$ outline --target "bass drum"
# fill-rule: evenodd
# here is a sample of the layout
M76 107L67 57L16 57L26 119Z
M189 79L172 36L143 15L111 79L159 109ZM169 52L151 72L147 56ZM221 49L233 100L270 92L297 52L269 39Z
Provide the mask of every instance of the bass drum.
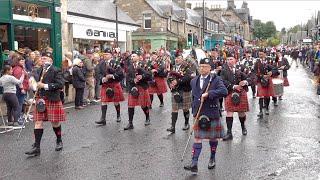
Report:
M277 97L282 96L284 92L284 88L283 83L284 81L281 79L272 79L273 84L274 88L272 89L274 89L274 93L275 97Z

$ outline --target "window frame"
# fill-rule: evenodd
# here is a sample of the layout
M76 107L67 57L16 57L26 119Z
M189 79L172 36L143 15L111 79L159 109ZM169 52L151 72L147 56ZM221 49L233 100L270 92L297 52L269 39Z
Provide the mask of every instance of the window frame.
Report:
M143 28L146 29L151 29L152 27L152 13L144 13L143 16ZM148 27L146 27L146 20L149 20L150 22L150 28ZM146 17L146 15L150 15L150 17Z

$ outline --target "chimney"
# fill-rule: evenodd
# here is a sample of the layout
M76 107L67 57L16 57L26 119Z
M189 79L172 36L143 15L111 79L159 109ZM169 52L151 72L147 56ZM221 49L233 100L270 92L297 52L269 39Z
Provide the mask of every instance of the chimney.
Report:
M227 0L227 9L235 9L236 8L234 0Z
M186 3L186 8L187 8L191 9L192 5L191 3Z
M173 0L173 3L174 1L177 5L178 3L178 6L184 9L186 8L186 3L187 5L186 0Z
M245 1L243 1L242 8L244 9L248 9L248 3Z

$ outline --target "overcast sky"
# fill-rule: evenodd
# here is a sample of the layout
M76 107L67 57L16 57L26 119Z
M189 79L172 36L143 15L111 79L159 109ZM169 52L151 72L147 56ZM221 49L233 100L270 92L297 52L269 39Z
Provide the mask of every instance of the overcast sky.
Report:
M251 15L255 19L259 19L264 22L269 21L274 21L278 31L280 31L282 27L289 28L297 24L306 23L308 19L315 15L315 11L320 10L320 0L307 1L301 0L269 0L268 1L264 0L247 0ZM227 0L205 0L209 7L215 4L219 4L223 7L227 7ZM197 3L202 5L202 0L198 1L199 0L189 0L186 2L192 2L193 6L196 6L196 2ZM238 0L234 1L238 9L241 7L243 1Z

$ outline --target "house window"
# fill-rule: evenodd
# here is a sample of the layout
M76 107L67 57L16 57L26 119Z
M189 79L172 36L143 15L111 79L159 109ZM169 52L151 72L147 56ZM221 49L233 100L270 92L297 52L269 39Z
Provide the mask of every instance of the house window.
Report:
M146 13L148 14L144 14L144 29L151 29L151 13Z

